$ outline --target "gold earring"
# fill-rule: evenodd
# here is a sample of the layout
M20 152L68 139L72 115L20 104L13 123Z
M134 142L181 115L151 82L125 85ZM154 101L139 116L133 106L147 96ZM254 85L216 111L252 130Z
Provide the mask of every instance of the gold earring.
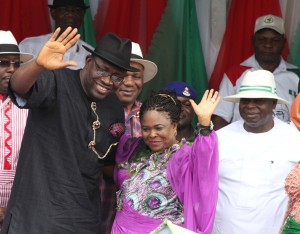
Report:
M174 133L175 137L177 136L177 131L176 129Z

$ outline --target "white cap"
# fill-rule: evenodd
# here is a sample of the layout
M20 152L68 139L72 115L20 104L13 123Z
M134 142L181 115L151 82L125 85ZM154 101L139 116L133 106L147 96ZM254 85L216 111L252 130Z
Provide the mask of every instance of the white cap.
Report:
M265 15L258 18L257 19L255 24L254 33L255 33L260 30L263 29L267 28L272 29L279 33L280 34L285 34L284 26L284 22L282 18L280 17L269 14L270 15Z

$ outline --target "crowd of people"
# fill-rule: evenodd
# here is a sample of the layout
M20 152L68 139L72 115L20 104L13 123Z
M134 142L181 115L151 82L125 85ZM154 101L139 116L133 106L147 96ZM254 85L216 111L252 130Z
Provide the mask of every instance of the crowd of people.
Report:
M82 41L78 32L88 5L82 0L55 0L49 8L56 25L53 33L23 40L19 45L10 31L0 31L0 230L0 234L39 234L44 233L69 234L138 234L155 232L166 220L191 232L203 234L287 234L300 233L300 173L298 149L300 142L300 102L298 68L284 60L281 55L286 40L283 19L273 15L260 16L256 21L252 41L254 54L239 65L231 68L225 73L219 91L207 89L201 98L190 84L180 81L173 81L152 91L151 95L144 100L139 100L144 84L154 78L160 68L155 63L144 58L139 44L110 32L104 35L95 48Z

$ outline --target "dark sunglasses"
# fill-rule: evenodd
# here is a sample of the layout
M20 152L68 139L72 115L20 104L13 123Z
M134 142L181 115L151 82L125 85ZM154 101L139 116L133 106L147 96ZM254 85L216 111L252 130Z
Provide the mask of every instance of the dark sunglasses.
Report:
M14 61L4 60L0 60L0 66L4 68L6 68L10 67L11 64L13 64L14 68L19 68L22 63L21 61Z

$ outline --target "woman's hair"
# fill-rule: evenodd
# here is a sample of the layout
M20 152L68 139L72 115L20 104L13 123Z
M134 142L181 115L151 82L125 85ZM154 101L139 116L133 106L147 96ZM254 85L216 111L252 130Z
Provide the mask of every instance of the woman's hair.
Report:
M140 119L142 119L144 115L147 111L155 110L159 112L166 112L170 118L172 122L177 123L178 123L180 119L181 109L181 103L177 98L175 90L165 89L155 92L154 90L151 94L149 98L144 101L140 109Z

